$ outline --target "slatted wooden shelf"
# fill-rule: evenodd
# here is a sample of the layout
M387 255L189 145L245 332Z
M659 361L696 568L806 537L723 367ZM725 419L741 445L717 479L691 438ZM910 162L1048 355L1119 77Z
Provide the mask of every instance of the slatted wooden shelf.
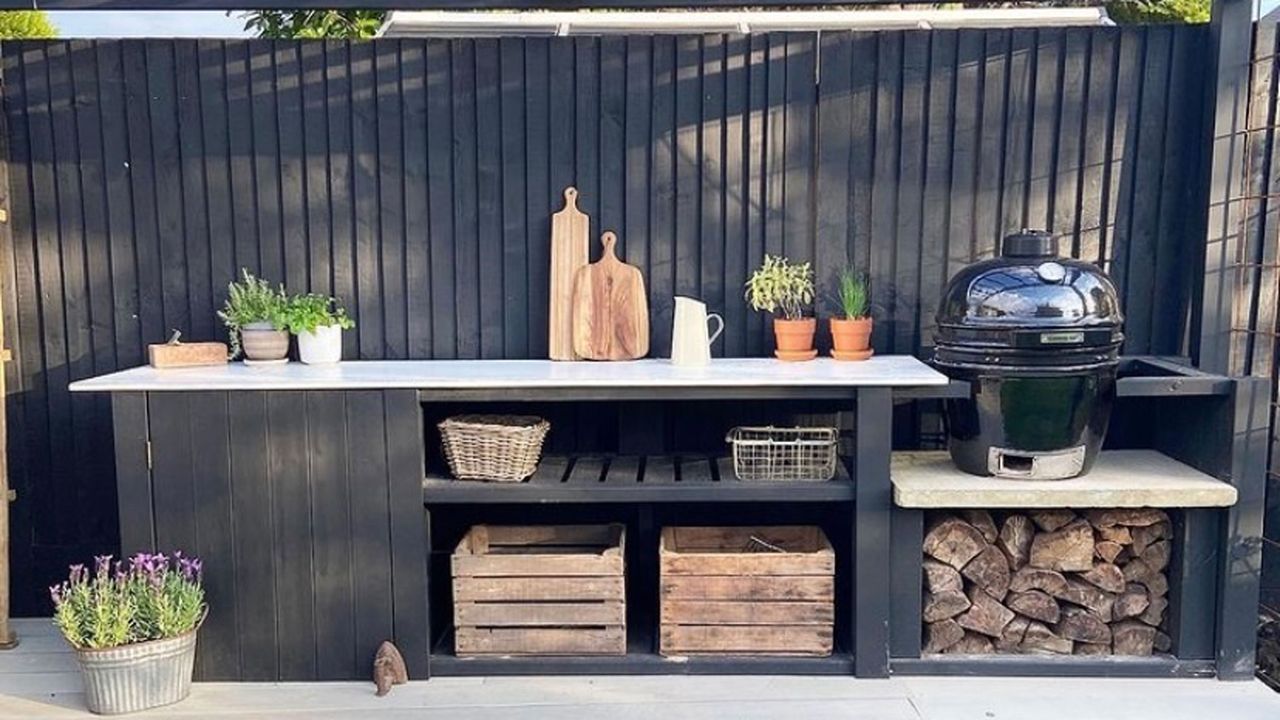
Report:
M448 477L428 476L423 483L426 504L597 502L688 502L711 501L763 502L848 502L854 499L855 485L844 462L838 466L836 477L830 481L744 482L735 477L730 458L651 456L549 456L543 458L536 473L521 483L460 481Z

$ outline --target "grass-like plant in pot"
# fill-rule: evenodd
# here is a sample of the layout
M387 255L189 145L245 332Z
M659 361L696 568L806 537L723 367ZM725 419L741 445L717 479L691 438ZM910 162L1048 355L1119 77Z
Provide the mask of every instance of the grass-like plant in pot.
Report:
M839 360L864 360L871 357L870 340L873 327L873 321L869 313L869 288L866 276L850 268L845 268L839 275L838 297L843 317L833 317L830 321L833 346L832 356Z
M266 280L256 277L248 269L242 269L241 280L228 284L228 298L218 316L230 331L230 342L233 356L238 356L242 351L248 362L281 362L287 359L289 344L286 313L290 304L282 286L273 286Z
M813 303L814 295L813 272L810 263L791 263L786 257L766 255L762 266L753 273L746 284L745 298L755 310L768 312L774 315L773 325L776 342L775 355L781 360L800 361L813 359L817 354L813 346L816 324L815 318L804 316L805 310Z
M318 294L295 295L290 301L286 314L287 328L298 337L299 360L307 364L327 364L340 362L342 346L341 331L355 327L354 323L332 297Z
M171 704L184 699L190 692L197 633L207 611L201 580L201 562L175 552L171 557L163 554L137 554L125 562L112 562L111 556L97 556L92 571L83 565L71 566L68 580L49 588L54 606L54 624L74 650L82 671L87 709L98 714L123 714Z

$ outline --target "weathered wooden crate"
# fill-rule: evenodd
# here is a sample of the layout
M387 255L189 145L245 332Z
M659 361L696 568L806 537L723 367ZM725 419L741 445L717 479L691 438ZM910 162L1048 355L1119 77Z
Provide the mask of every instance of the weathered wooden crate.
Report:
M780 526L776 527L667 527L662 532L660 542L660 652L666 656L702 655L707 654L813 656L831 655L833 648L835 554L833 548L819 527Z
M617 655L626 653L624 557L626 528L616 524L585 526L473 526L462 539L452 557L455 640L456 655Z

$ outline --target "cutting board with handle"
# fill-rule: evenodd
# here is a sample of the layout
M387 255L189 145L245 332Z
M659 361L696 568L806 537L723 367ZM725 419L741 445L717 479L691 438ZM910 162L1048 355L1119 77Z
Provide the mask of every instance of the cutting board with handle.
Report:
M587 265L589 258L589 218L577 208L578 191L571 186L564 190L565 207L552 215L550 255L551 259L549 329L549 357L553 360L577 360L581 357L574 352L572 311L574 278L578 270Z
M603 246L601 259L578 270L575 276L573 298L573 348L580 357L592 360L630 360L644 357L649 351L649 317L643 278L639 269L619 260L615 253L616 235L612 232L605 232L601 239Z

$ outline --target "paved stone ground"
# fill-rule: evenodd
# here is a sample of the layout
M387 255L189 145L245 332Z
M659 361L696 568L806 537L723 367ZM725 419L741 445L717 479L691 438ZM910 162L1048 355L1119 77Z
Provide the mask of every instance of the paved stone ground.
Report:
M488 720L501 717L535 720L729 719L992 720L1280 720L1280 696L1259 682L1223 683L1211 680L904 678L873 680L825 677L651 676L647 677L582 677L444 678L397 687L387 698L374 697L372 683L200 683L184 703L130 717L227 720L410 720ZM0 719L87 718L75 660L44 620L21 620L16 626L24 641L18 649L0 654Z

